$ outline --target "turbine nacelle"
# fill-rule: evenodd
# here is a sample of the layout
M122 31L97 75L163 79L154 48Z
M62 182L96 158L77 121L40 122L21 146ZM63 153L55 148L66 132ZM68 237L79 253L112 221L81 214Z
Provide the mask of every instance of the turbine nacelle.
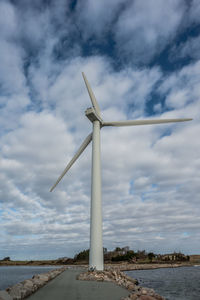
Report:
M86 117L93 123L94 121L98 121L102 124L103 121L98 115L93 107L89 108L85 111L85 113Z

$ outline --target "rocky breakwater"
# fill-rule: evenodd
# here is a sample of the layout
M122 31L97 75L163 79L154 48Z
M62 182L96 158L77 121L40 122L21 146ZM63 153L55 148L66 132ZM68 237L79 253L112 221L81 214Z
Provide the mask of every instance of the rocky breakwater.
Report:
M0 291L0 300L20 300L25 298L29 296L42 287L48 282L53 279L67 269L67 267L64 267L56 269L50 271L46 273L35 275L31 278L33 279L28 279L24 281L7 288L6 290L2 291Z
M155 293L154 289L145 288L138 285L138 281L126 275L122 272L119 270L114 269L116 270L98 271L89 271L79 274L77 277L78 280L104 281L113 282L120 286L125 288L130 291L130 295L127 297L120 300L165 300L163 297Z
M168 268L176 268L186 266L191 266L190 264L186 263L163 263L145 264L140 264L134 263L136 264L128 263L123 263L121 264L107 264L106 266L106 270L118 270L122 271L139 270L147 270L151 269Z

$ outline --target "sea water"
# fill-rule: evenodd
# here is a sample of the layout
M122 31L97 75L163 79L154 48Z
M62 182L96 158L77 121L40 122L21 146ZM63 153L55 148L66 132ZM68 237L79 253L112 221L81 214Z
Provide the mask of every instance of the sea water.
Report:
M56 268L58 268L58 266L0 266L0 290L6 289L8 287L25 280L28 279L32 278L32 276L38 274L45 273Z
M165 268L150 270L146 270L126 271L125 273L129 276L135 278L139 281L139 285L146 287L152 288L159 294L164 297L168 300L195 300L200 299L200 266L192 267L167 268Z

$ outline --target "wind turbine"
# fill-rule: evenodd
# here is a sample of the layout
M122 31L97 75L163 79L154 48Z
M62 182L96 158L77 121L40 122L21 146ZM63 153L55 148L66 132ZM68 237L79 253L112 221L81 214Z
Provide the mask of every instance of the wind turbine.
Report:
M193 119L162 119L140 120L132 120L120 121L106 122L101 118L101 114L99 106L97 101L86 77L84 73L82 73L92 104L92 107L87 109L85 113L88 119L92 122L93 126L93 131L86 138L74 156L68 164L56 182L52 187L50 191L52 192L53 190L71 167L85 149L92 140L92 174L91 181L92 179L91 190L91 200L90 223L90 242L89 265L89 269L104 270L103 255L102 228L102 215L101 192L101 163L100 140L100 128L107 126L129 126L144 125L168 123L189 121Z

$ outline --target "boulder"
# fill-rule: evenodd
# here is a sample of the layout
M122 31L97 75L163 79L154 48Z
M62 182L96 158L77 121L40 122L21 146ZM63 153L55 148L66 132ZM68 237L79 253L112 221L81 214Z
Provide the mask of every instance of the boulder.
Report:
M154 297L156 300L165 300L165 298L157 294L155 294Z
M10 300L10 299L15 300L19 300L23 299L27 297L33 293L38 289L43 286L50 280L54 278L61 273L66 270L66 266L57 270L52 270L47 273L43 274L35 275L30 279L24 281L6 289L6 291L0 291L0 300ZM11 297L9 298L5 298L6 296Z
M12 298L14 300L20 300L22 298L23 284L21 283L20 283L13 285L13 286L6 289L6 290Z
M137 280L130 277L125 274L118 269L113 270L110 268L104 271L97 271L95 270L82 273L77 276L77 279L82 280L86 280L107 281L111 281L115 283L120 286L124 287L133 293L128 296L128 297L122 299L125 300L138 300L164 300L164 298L156 294L154 290L152 289L140 287Z
M151 296L147 295L142 295L137 299L140 300L155 300L155 298Z
M2 290L0 290L0 300L13 300L13 299L6 291Z
M136 294L131 294L129 300L131 299L132 300L137 300L138 299L138 295Z
M40 281L43 283L47 283L49 281L50 277L49 278L48 274L41 274L38 276Z
M135 285L131 283L132 284L128 284L127 287L127 289L131 291L135 290Z
M141 294L143 295L147 295L148 291L147 293L147 290L144 288L141 289Z

